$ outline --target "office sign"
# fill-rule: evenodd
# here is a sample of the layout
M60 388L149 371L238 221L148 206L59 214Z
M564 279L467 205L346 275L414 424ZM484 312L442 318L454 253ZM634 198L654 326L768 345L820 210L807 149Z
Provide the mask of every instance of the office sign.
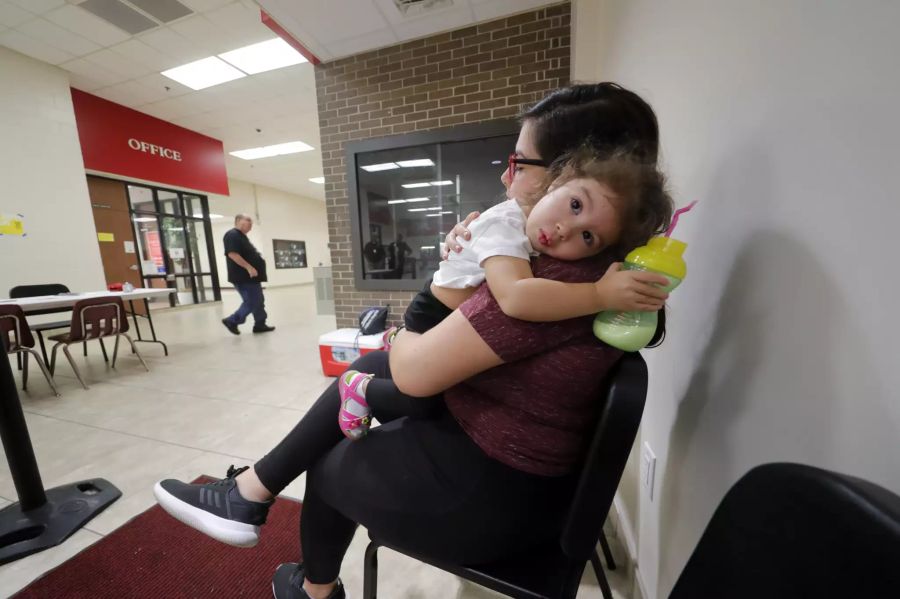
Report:
M185 188L225 195L229 194L223 146L220 141L82 91L71 89L72 97L85 168L93 171L135 178L180 188Z

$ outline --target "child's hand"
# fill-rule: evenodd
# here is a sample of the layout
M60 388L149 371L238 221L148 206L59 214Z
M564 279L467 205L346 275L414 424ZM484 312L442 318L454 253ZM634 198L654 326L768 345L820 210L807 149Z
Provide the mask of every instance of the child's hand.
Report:
M661 309L669 294L658 287L668 285L669 281L662 275L644 271L621 270L622 264L617 262L611 265L602 278L594 284L604 310L627 311L655 311Z

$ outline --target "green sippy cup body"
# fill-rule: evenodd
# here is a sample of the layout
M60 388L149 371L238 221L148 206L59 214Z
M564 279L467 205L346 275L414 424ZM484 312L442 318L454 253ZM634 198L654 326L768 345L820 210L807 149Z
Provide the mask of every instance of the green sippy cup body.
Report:
M598 314L593 325L594 334L602 341L621 350L631 352L640 350L650 342L657 328L658 312L635 311L627 312L606 311ZM678 286L686 275L686 265L682 257L687 244L675 239L664 237L655 237L650 240L647 245L637 248L628 254L623 265L624 270L640 270L654 272L667 278L670 283L662 288L670 293Z

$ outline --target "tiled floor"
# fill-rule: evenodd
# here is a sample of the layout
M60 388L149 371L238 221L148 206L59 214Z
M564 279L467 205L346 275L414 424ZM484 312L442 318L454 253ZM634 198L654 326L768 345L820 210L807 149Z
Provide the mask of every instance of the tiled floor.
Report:
M122 491L123 497L60 546L0 567L0 597L8 596L153 505L152 484L162 477L191 479L201 474L222 475L229 464L249 465L271 448L294 424L331 380L322 375L318 361L317 336L335 328L333 316L316 316L312 285L267 290L268 311L277 331L267 335L251 335L248 326L240 337L229 335L218 321L239 303L235 292L224 292L223 303L157 312L154 320L159 336L169 345L170 355L164 358L161 346L146 343L139 346L152 371L147 374L130 352L121 353L116 371L106 368L97 347L92 347L83 372L91 390L83 391L66 363L58 366L57 381L62 397L55 398L38 372L30 373L30 391L20 395L45 488L90 477L106 477ZM474 599L496 596L454 577L382 549L380 553L379 588L390 599ZM360 530L343 565L342 576L350 597L361 597L363 553L368 537ZM0 462L0 509L17 497L5 459ZM592 599L602 597L592 574L586 574L579 598ZM620 576L610 577L617 597L626 597L627 580ZM303 497L303 476L286 489L285 495ZM73 351L82 365L85 359Z

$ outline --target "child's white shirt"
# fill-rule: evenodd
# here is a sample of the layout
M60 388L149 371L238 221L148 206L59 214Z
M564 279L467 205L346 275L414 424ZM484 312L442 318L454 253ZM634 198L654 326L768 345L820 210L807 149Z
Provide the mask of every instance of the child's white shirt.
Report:
M458 289L478 286L485 280L485 272L482 264L488 258L494 256L507 256L529 260L531 256L538 255L530 243L525 233L526 216L516 200L512 199L496 205L487 210L468 226L472 239L457 238L457 242L464 248L459 253L451 251L449 259L441 262L432 282L439 287Z

